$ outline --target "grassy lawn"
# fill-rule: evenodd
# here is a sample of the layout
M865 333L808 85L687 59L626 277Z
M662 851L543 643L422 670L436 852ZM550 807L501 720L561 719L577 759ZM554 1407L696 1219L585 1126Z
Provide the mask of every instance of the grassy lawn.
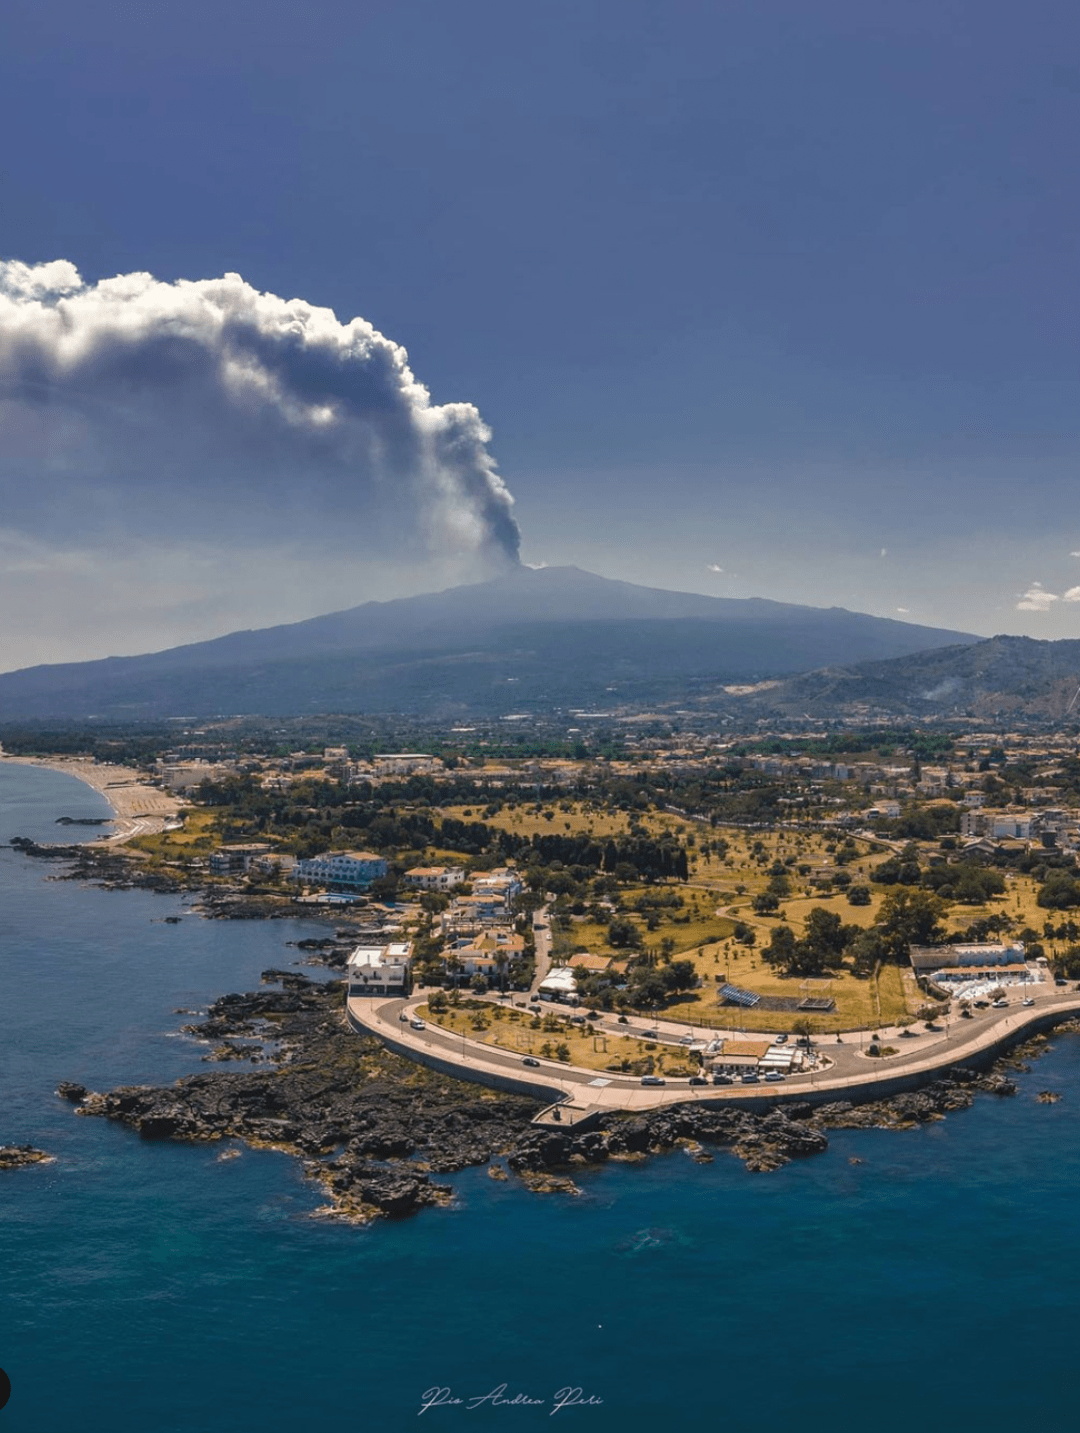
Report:
M219 843L216 831L216 815L208 809L188 808L184 813L184 827L178 830L134 837L127 845L132 848L146 853L155 859L163 861L183 859L212 852Z
M527 837L537 834L588 834L600 839L627 834L630 826L628 813L617 811L605 811L588 803L566 801L545 803L539 813L533 804L505 807L493 816L485 816L483 805L441 807L438 813L444 817L468 821L481 821L492 827ZM671 815L651 812L641 814L640 824L651 833L656 834L675 829L680 823Z
M566 1045L571 1053L568 1063L584 1068L606 1071L615 1068L622 1069L625 1060L631 1073L647 1073L654 1069L666 1074L693 1073L693 1068L682 1053L669 1047L631 1037L582 1033L582 1027L569 1025L568 1017L546 1012L543 1018L532 1016L530 1012L504 1008L481 1002L482 1009L474 1010L461 1007L433 1016L426 1004L419 1007L420 1016L431 1024L516 1055L553 1059L556 1045Z
M816 1032L831 1032L860 1027L875 1027L910 1018L924 1001L909 973L892 966L883 967L877 980L856 978L848 971L837 972L826 987L816 985L810 993L830 995L837 1004L834 1014L745 1010L720 1004L716 992L726 976L733 983L761 994L798 998L802 992L798 978L783 978L741 948L738 956L721 948L710 948L703 960L695 959L705 984L685 1000L661 1011L661 1019L686 1020L690 1024L755 1031L792 1031L798 1021L809 1018Z
M680 911L663 909L656 913L660 918L657 928L652 931L646 929L644 916L630 909L619 914L631 918L640 929L642 946L656 950L665 938L673 941L676 956L695 951L698 947L724 940L731 935L735 924L734 920L714 915L712 902L702 902L696 910L692 904ZM554 950L557 957L565 958L579 949L596 954L625 956L633 952L615 949L607 942L608 923L600 924L584 918L572 918L571 928L564 930L553 923Z

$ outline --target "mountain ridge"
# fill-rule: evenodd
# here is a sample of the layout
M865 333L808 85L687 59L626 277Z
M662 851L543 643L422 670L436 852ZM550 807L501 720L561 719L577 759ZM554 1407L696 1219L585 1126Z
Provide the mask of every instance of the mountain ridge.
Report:
M614 685L626 700L647 700L682 683L790 676L817 667L884 658L979 640L967 634L832 608L683 593L605 578L571 567L533 569L521 566L502 576L429 594L367 603L298 622L241 631L152 653L26 668L0 675L0 719L52 716L206 714L224 709L272 715L317 710L438 710L496 709L513 694L497 688L519 685L521 699L548 705L590 701ZM440 680L425 693L425 674L437 668Z

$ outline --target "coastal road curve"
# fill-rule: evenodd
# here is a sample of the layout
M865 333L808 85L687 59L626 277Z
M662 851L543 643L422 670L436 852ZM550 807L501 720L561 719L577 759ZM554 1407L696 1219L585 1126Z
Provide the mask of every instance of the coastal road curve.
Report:
M874 1099L897 1079L910 1080L912 1087L930 1080L949 1067L989 1059L998 1047L1003 1048L1080 1010L1080 994L1054 991L1038 999L1032 1008L1013 1003L1008 1009L986 1011L971 1020L954 1020L948 1029L906 1042L917 1047L885 1058L870 1058L850 1034L839 1047L820 1041L818 1046L833 1063L826 1071L789 1076L782 1083L753 1086L693 1086L685 1079L673 1079L663 1086L642 1086L639 1078L583 1069L540 1058L539 1067L523 1067L522 1057L425 1023L424 1030L413 1030L408 1019L427 994L414 994L411 998L348 997L347 1010L352 1027L373 1033L413 1058L435 1057L461 1078L484 1083L513 1084L524 1092L551 1091L551 1097L591 1109L641 1111L692 1101L713 1104L770 1104L799 1099Z

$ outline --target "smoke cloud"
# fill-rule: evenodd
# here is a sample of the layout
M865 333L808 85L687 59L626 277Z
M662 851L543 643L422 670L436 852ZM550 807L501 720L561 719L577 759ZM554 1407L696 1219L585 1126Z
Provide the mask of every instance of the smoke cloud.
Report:
M518 561L519 531L512 515L513 502L488 449L490 432L471 403L435 405L409 368L406 351L359 317L342 324L331 310L257 291L235 273L213 280L165 282L134 272L87 285L70 262L0 262L0 499L6 531L57 548L113 547L131 536L181 547L200 542L237 549L316 551L410 562L454 562L462 573L481 577Z

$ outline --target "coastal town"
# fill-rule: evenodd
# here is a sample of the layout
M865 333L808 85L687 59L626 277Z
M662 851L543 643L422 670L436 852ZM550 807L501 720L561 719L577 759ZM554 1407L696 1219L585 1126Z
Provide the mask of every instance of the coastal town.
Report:
M121 830L84 849L84 870L167 889L196 891L205 914L317 916L334 929L309 956L343 970L349 1022L409 1058L477 1082L541 1098L546 1121L585 1121L601 1110L655 1108L685 1100L752 1101L859 1096L916 1085L944 1069L979 1060L1075 1008L1080 970L1080 760L1072 736L873 729L807 734L722 734L651 723L597 736L572 729L519 755L499 731L442 731L426 750L365 750L356 742L286 750L254 735L203 729L163 748L145 739L136 764L9 750L8 758L64 765L120 807Z

